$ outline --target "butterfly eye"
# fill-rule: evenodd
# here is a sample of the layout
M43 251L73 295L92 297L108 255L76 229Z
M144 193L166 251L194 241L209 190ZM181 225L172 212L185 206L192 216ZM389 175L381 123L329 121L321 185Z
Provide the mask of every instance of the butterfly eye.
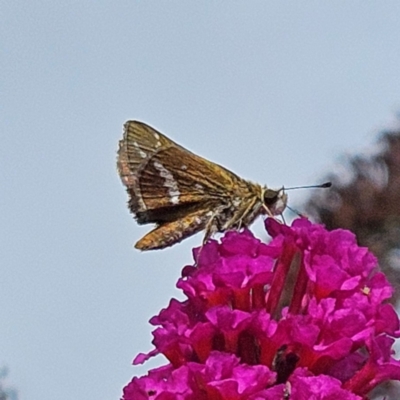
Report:
M278 200L279 196L279 192L275 190L267 189L264 193L264 198L263 200L265 205L269 207L275 204Z

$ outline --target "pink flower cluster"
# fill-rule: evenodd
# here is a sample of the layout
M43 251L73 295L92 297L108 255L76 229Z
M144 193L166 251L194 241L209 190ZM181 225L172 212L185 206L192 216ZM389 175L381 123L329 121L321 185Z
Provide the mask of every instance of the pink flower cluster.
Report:
M366 399L369 392L381 382L392 379L400 380L400 362L392 357L392 346L395 338L400 336L398 318L393 308L387 301L392 293L392 288L377 267L377 259L366 249L358 246L353 234L344 230L329 231L304 219L298 219L289 227L268 218L266 228L273 240L268 244L261 243L249 230L227 232L220 242L210 241L200 250L195 250L196 267L186 266L177 285L188 298L183 302L174 300L149 322L158 327L153 331L155 349L149 353L138 355L133 363L138 364L157 354L163 354L169 361L168 365L152 370L145 377L135 378L124 388L123 400L212 400L341 399L345 400Z

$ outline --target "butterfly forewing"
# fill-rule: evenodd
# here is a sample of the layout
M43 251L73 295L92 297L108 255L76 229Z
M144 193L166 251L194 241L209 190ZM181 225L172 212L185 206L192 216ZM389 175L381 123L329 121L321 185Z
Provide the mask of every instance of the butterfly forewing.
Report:
M147 125L134 121L125 123L125 133L124 138L120 143L118 166L121 178L130 193L135 199L132 212L144 212L161 208L178 206L182 207L186 204L202 203L214 200L220 201L224 199L229 199L229 189L242 180L234 174L220 166L202 158L190 152Z

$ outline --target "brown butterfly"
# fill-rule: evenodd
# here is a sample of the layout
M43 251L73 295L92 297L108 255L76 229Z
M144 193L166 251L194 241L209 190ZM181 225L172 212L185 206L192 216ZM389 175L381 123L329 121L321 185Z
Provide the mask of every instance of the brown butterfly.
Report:
M122 181L129 195L128 206L139 224L155 223L156 227L137 242L134 246L141 250L161 249L172 245L200 231L205 230L204 244L215 232L223 232L230 229L238 229L248 226L261 214L272 216L280 215L286 207L287 196L283 188L275 190L244 180L225 168L192 153L144 123L136 121L128 121L125 125L124 135L119 144L117 167Z

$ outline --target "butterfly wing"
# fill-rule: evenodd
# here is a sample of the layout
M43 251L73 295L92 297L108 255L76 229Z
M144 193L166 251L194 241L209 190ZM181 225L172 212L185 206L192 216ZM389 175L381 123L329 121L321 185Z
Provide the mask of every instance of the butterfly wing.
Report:
M117 165L121 179L130 195L129 206L139 223L155 222L159 224L175 220L188 213L192 213L199 209L216 206L228 202L232 198L229 188L233 188L244 181L231 172L220 166L192 153L149 126L137 121L128 121L125 125L124 137L120 142Z

